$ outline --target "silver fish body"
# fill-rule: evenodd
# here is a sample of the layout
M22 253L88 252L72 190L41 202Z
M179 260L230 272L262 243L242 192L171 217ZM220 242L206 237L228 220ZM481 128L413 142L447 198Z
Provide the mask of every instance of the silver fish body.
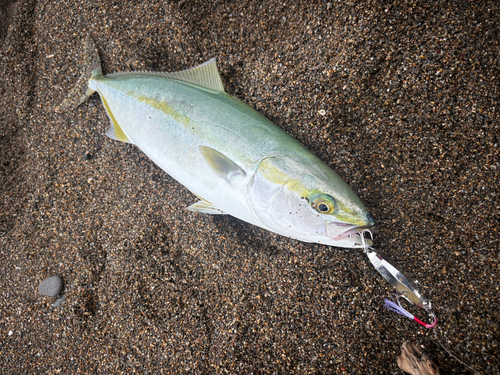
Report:
M112 138L135 144L162 169L202 199L188 209L211 214L228 214L268 230L303 241L345 247L361 247L359 232L375 225L374 220L356 194L335 172L288 134L250 107L224 92L214 58L206 63L190 70L173 73L120 73L103 76L98 66L94 65L88 84L87 96L97 90L113 125L107 134Z

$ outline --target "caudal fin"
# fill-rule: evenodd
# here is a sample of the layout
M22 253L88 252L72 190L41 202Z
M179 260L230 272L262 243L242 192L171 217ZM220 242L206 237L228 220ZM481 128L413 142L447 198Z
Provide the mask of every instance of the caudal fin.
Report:
M56 112L60 112L77 107L86 101L95 91L89 88L88 83L90 78L103 75L102 74L99 55L95 45L91 37L87 35L84 47L84 62L83 71L80 77L74 87L60 105L55 108Z

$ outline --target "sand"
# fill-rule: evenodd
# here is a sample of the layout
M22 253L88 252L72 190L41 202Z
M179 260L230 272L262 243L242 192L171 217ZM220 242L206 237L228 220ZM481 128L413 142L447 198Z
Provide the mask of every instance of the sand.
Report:
M228 217L205 216L184 210L197 198L152 163L137 147L107 139L108 119L97 95L76 110L61 114L54 111L78 78L82 65L83 39L89 33L98 45L105 73L135 70L172 71L189 68L216 56L226 90L274 121L339 173L358 194L380 225L374 245L398 261L405 273L417 280L423 295L432 300L438 319L437 335L452 352L483 374L499 373L499 187L499 2L407 2L403 5L385 5L378 2L315 1L226 2L189 1L173 2L22 1L8 7L10 24L0 50L0 338L0 366L5 374L197 373L358 374L401 374L395 360L405 339L424 346L444 374L467 372L437 344L433 332L383 308L383 300L394 292L360 251L297 242ZM38 294L40 281L55 274L65 279L63 304L52 308L56 298ZM408 308L424 320L423 310Z

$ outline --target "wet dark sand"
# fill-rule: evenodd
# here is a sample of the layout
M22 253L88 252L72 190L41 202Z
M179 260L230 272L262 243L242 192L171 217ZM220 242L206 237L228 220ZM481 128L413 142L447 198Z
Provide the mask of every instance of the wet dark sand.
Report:
M270 2L263 5L253 0L236 6L201 2L111 2L20 1L0 53L0 262L0 365L4 374L83 373L359 373L399 374L395 359L405 339L423 345L445 374L467 372L438 346L431 331L382 308L382 300L393 292L360 251L302 243L255 228L230 217L211 217L185 211L196 198L152 163L134 146L107 139L108 118L97 96L69 114L53 112L80 75L83 39L90 33L99 48L105 73L132 70L172 71L189 68L216 56L226 90L274 121L335 169L354 189L380 224L374 245L399 261L404 271L419 281L423 294L433 301L439 321L438 334L453 353L483 373L499 373L499 259L499 11L498 2L420 2L403 6L343 2ZM58 309L50 306L56 299L37 294L39 282L50 275L63 276L65 301ZM425 317L416 307L410 311Z

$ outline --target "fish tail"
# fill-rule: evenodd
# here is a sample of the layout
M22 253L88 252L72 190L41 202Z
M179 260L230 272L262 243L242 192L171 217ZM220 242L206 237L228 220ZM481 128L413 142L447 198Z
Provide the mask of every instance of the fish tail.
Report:
M59 106L56 107L56 112L60 112L65 111L71 108L76 108L87 100L95 91L95 90L89 87L89 81L93 78L102 76L102 73L99 55L94 42L91 37L87 34L84 47L84 62L82 74L73 88Z

